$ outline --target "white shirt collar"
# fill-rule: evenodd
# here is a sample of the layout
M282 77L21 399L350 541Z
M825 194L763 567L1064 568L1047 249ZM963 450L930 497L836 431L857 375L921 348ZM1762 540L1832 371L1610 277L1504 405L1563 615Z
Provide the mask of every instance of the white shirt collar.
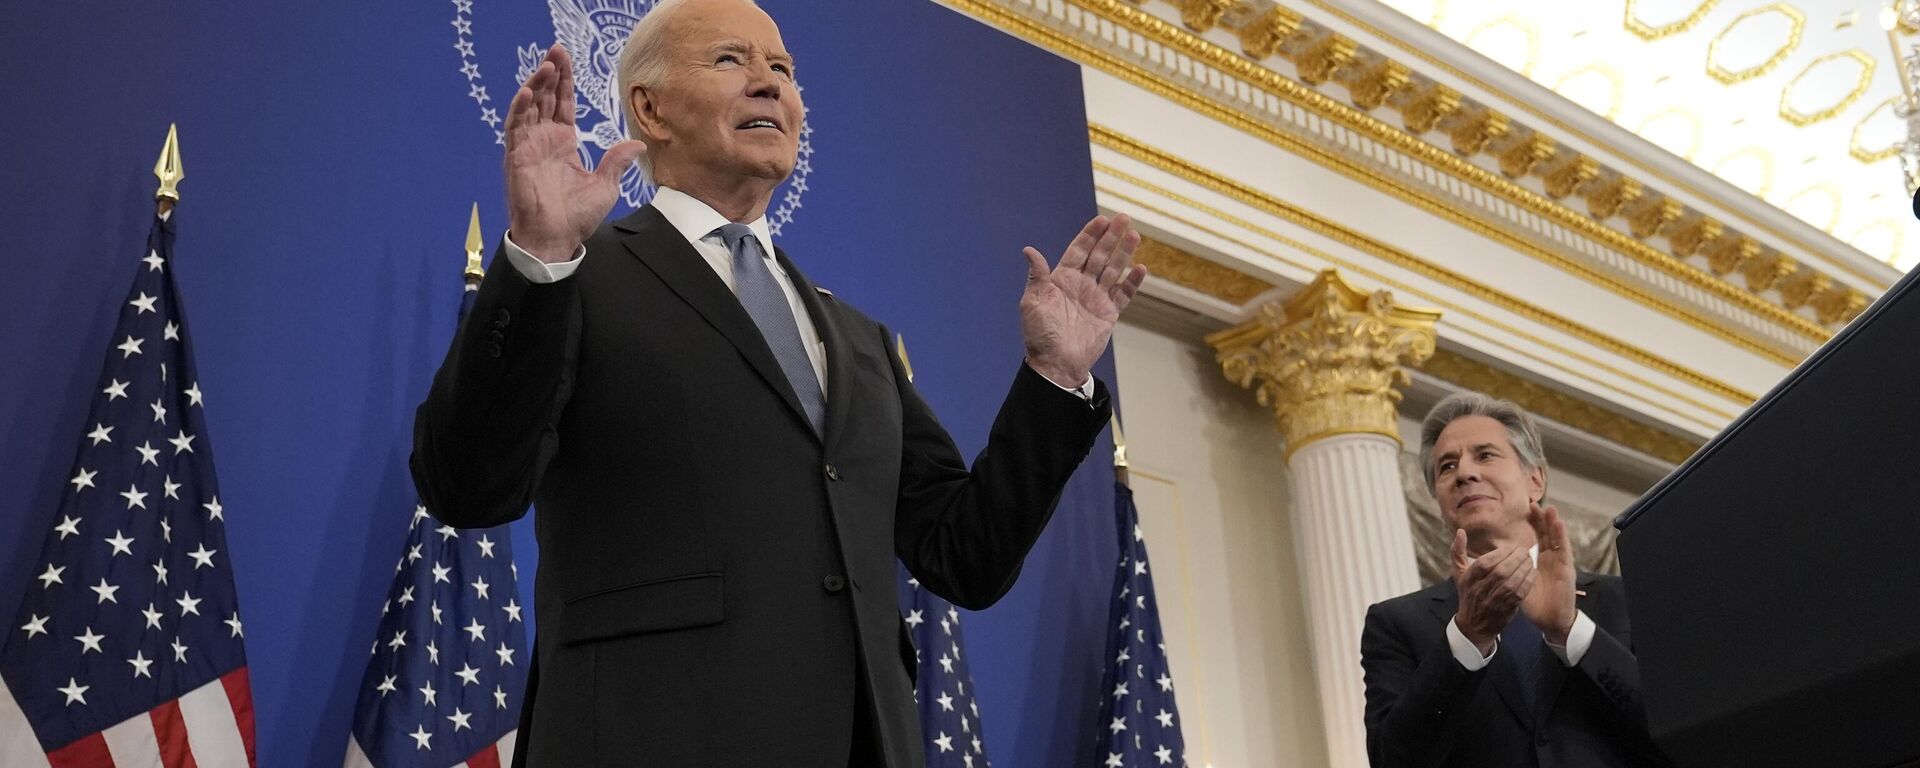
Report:
M689 243L698 243L722 226L731 222L707 204L685 193L669 187L662 186L657 188L651 203ZM773 252L773 245L766 216L763 215L747 225L760 243L765 254L771 259Z

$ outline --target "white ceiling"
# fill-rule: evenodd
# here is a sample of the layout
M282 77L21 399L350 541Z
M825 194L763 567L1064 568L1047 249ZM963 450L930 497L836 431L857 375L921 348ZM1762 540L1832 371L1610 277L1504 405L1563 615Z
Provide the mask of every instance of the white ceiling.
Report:
M1388 5L1802 219L1905 271L1920 262L1920 223L1913 219L1894 147L1905 135L1905 124L1892 108L1901 91L1889 36L1879 22L1882 4L1852 0L1590 0L1583 2L1524 0L1381 0ZM1903 47L1920 41L1902 34Z

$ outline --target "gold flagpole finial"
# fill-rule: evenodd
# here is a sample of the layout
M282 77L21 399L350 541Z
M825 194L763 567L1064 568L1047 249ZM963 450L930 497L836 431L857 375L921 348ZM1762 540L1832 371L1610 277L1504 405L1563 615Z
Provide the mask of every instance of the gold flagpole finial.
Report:
M483 241L481 233L478 206L476 201L472 206L468 231L465 245L466 255L465 279L470 283L477 283L484 278L484 271L481 260L481 251L483 247Z
M154 173L160 183L155 195L156 200L160 202L163 212L170 209L179 200L178 183L185 177L177 137L177 124L170 124L169 130L164 147L154 168Z
M1120 485L1130 487L1129 466L1126 442L1116 413L1110 414L1110 424L1112 432L1114 445L1113 466L1116 480Z
M904 337L900 334L896 334L896 354L900 361L909 381L912 382L914 374L912 368L904 341Z

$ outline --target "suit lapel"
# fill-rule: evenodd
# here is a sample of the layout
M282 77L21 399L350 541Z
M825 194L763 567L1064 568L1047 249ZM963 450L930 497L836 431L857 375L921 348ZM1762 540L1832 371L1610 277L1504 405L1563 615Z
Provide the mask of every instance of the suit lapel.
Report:
M1519 676L1510 656L1497 653L1485 670L1488 674L1499 697L1513 716L1531 732L1536 719L1529 713ZM1452 620L1458 604L1457 586L1449 579L1440 583L1430 596L1430 608L1442 625Z
M830 446L832 437L846 433L849 409L847 405L854 379L851 367L850 332L841 322L841 313L832 311L829 305L835 300L822 293L790 260L785 251L775 245L775 257L792 281L803 305L809 314L824 345L827 380L823 443Z
M758 327L735 296L710 266L655 208L646 206L615 222L615 227L629 234L621 240L627 250L728 340L767 384L786 402L794 416L807 426L805 413Z

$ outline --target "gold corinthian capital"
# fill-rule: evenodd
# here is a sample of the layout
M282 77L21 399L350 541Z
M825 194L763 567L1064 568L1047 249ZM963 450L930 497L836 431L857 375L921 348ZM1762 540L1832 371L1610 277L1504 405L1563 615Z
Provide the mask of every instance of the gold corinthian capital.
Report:
M1321 438L1354 433L1382 434L1398 441L1397 404L1401 397L1399 387L1411 381L1406 369L1417 365L1434 353L1440 311L1397 306L1389 291L1365 293L1351 286L1335 270L1327 270L1291 299L1261 304L1255 317L1243 324L1207 336L1228 379L1255 391L1259 403L1272 408L1288 454Z

